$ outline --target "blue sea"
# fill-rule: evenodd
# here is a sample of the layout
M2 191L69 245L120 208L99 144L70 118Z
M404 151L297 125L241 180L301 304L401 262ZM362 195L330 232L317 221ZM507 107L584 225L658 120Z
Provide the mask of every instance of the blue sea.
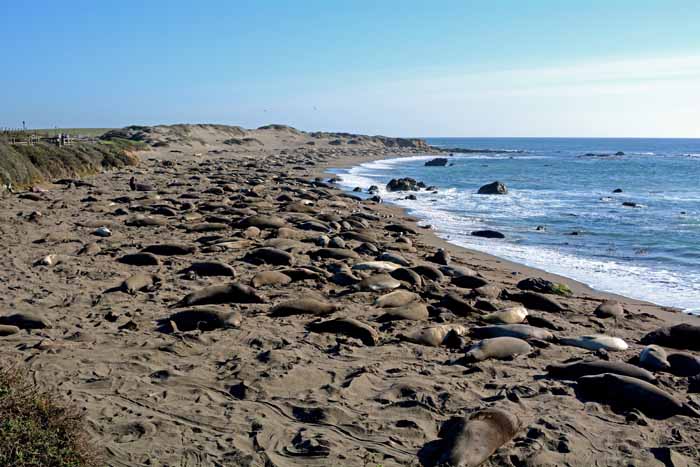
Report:
M345 188L379 186L382 199L407 208L410 213L430 224L442 238L459 245L575 279L598 289L681 309L700 314L700 139L554 138L426 138L431 145L446 148L488 149L499 151L452 155L448 167L424 167L425 162L436 156L419 156L370 162L348 169L335 170ZM385 190L386 182L395 177L411 177L437 187L437 192L416 192L417 200L405 200L406 192L390 193ZM507 184L509 194L501 196L476 195L479 187L494 180ZM472 237L470 232L483 229L498 230L507 236L503 240ZM623 202L637 203L637 207L623 207ZM612 193L619 188L623 193Z

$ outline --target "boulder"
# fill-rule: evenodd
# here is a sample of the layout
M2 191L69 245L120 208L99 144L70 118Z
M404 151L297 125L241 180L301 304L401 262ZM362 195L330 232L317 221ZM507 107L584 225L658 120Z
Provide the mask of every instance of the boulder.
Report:
M440 167L445 166L449 163L447 158L435 158L431 160L424 163L426 164L423 164L427 167L435 166Z
M496 181L489 184L483 186L478 189L478 194L491 195L503 195L508 193L507 187L502 182Z
M418 183L415 179L408 177L404 177L406 178L393 179L387 184L386 189L391 192L398 191L418 191L419 189Z

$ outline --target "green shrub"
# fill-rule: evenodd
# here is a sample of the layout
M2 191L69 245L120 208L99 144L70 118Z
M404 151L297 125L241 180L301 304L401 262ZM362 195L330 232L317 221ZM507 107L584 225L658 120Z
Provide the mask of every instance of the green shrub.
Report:
M58 467L91 467L100 465L96 450L91 446L86 432L83 418L76 408L62 403L53 395L38 388L27 376L25 372L13 366L0 367L0 466L30 467L45 466Z

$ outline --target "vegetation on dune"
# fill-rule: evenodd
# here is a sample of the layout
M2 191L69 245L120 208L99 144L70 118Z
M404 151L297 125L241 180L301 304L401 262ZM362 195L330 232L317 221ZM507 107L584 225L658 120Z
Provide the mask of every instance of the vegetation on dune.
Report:
M59 134L68 134L74 136L78 135L88 137L99 137L111 130L111 128L57 128L53 129L44 129L28 130L29 132L33 132L37 134L51 136L55 136Z
M59 467L90 467L100 465L95 448L90 444L82 415L76 408L62 403L52 394L41 390L30 380L25 372L14 366L5 366L0 369L0 465L20 467L52 466Z
M94 143L86 143L78 142L60 147L50 143L24 144L10 144L0 141L0 184L5 185L11 184L17 188L24 188L50 179L69 177L80 177L111 169L119 168L130 165L137 165L139 159L131 152L147 148L145 144L115 138Z

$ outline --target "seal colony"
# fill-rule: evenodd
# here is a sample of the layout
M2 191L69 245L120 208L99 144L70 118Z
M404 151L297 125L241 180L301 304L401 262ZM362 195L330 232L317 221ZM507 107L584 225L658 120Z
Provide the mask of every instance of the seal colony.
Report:
M600 293L572 281L449 245L395 207L340 191L323 171L372 159L439 152L419 141L304 132L277 125L254 130L208 125L126 128L118 134L151 144L137 168L103 173L86 182L49 185L33 197L11 194L0 199L0 225L4 262L0 272L0 341L5 359L22 360L38 381L83 406L96 445L104 448L108 465L331 465L576 466L603 465L692 465L700 456L698 388L700 319L646 303ZM573 293L562 297L530 286L548 281L565 284ZM103 227L109 236L93 234Z

